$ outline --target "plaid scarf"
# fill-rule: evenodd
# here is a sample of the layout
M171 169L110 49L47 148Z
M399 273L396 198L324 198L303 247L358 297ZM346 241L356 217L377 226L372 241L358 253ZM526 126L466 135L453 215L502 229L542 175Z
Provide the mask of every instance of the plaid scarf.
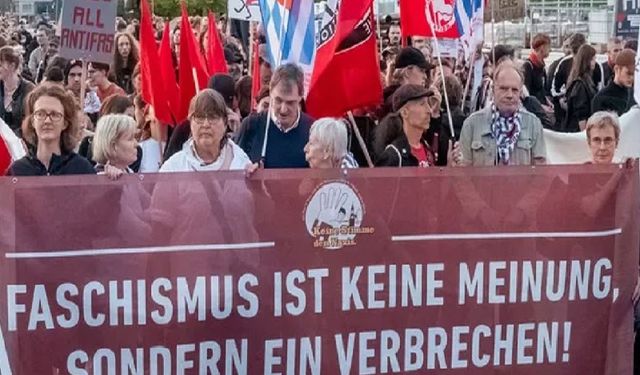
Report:
M497 144L498 163L505 165L509 165L510 156L514 149L517 140L521 131L521 119L520 110L516 111L512 116L508 117L501 116L495 105L492 105L492 114L491 133Z

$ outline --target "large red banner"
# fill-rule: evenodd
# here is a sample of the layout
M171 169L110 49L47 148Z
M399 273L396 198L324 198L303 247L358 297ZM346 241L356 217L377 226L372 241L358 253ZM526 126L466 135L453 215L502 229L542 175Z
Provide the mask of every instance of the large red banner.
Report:
M363 374L385 373L518 374L631 374L633 338L631 297L638 274L638 171L617 166L574 166L537 168L384 169L351 171L262 171L250 178L238 173L199 173L125 177L115 183L99 177L0 178L0 374Z

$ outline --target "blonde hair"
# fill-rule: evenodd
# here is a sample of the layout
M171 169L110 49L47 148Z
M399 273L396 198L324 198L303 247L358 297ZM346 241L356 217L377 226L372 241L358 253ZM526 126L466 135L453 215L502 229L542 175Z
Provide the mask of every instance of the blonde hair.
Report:
M348 134L346 125L342 120L333 118L323 118L314 122L311 128L310 133L316 137L320 143L329 153L336 167L338 167L348 152Z
M134 119L127 115L116 114L104 116L98 121L93 141L93 159L96 163L104 165L115 157L115 145L118 140L128 132L136 133L137 125Z

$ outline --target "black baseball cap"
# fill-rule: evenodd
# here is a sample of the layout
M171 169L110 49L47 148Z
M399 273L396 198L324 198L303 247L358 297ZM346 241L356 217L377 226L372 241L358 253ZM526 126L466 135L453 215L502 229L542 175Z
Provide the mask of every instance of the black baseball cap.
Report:
M431 70L434 66L428 63L421 51L413 47L404 47L398 54L395 61L395 65L396 69L400 69L405 68L409 66L416 66L423 69L427 71Z

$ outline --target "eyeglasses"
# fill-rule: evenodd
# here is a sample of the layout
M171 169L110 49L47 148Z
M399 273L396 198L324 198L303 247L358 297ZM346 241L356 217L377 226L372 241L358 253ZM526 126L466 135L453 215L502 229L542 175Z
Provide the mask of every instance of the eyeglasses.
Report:
M610 137L601 138L597 137L595 137L590 140L590 143L598 146L603 145L606 147L610 147L611 146L615 143L615 139Z
M216 121L221 120L221 117L199 117L195 116L193 117L192 118L192 122L193 122L197 125L203 125L206 123L210 125L214 125Z
M34 112L33 116L35 120L40 121L45 121L48 116L53 122L57 122L61 121L64 117L62 113L55 111L48 112L43 110L39 110Z

